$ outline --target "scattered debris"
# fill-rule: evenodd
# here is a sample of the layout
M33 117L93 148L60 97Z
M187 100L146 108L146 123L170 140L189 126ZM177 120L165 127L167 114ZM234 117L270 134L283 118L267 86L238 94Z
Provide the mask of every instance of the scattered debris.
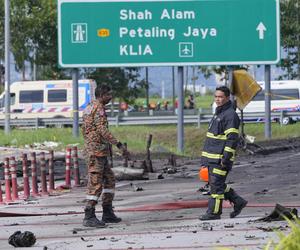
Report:
M150 150L151 145L152 141L152 134L149 134L147 141L147 145L146 149L147 157L146 162L147 172L153 173L154 172L153 169L151 157Z
M168 160L168 165L170 165L175 168L177 167L176 158L177 157L173 154L171 154Z
M268 215L265 217L255 220L256 221L263 221L267 222L274 221L279 221L287 219L293 220L296 218L298 218L298 212L296 208L287 208L279 204L276 204L275 209L270 213L272 214Z
M159 174L157 178L158 179L164 179L164 176L161 174Z
M140 169L126 168L120 166L118 167L113 167L112 169L115 175L117 180L141 180L145 179L144 174L144 169Z
M4 226L16 226L20 224L18 223L14 223L10 224L4 224Z
M107 240L107 238L106 237L103 237L99 238L99 240Z
M264 237L260 237L253 235L246 235L245 238L247 240L263 240L266 238Z
M254 235L246 235L245 238L247 240L251 240L256 239L258 238Z
M164 173L170 174L174 174L177 173L177 169L174 167L168 167L170 168L165 168L163 169Z
M161 173L146 173L146 175L143 175L146 177L147 175L147 179L152 180L160 179L164 179L163 174Z
M234 224L225 224L224 227L227 228L234 228Z
M287 225L286 227L281 226L277 226L279 227L258 227L256 228L265 232L267 232L280 231L278 230L282 231L286 230Z
M81 236L81 240L85 242L89 241L87 240L82 237Z
M202 224L202 229L208 231L213 231L213 228L210 223L205 222L205 223Z
M253 167L255 168L271 168L274 166L270 165L264 164L263 165L259 165Z
M136 186L134 183L130 183L130 186L132 186L135 192L136 191L143 191L143 188L141 187Z
M134 242L126 241L127 244L137 244Z
M45 141L42 143L34 143L30 145L25 145L25 148L36 149L42 149L40 150L47 149L52 149L57 148L60 144L61 146L61 142Z
M263 191L259 191L254 193L255 195L259 195L261 194L264 195L265 194L270 190L266 189L261 190Z
M35 236L32 232L28 231L25 231L23 234L21 231L17 231L9 237L8 242L11 245L15 247L30 247L34 245L36 241L36 237Z

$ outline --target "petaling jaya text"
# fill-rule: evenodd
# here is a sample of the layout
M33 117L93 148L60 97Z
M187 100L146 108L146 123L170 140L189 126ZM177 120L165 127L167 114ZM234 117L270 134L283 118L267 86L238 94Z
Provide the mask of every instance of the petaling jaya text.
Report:
M170 40L174 40L175 38L175 29L164 29L157 26L147 29L145 29L140 27L136 29L130 29L126 27L120 27L119 30L119 34L120 38L128 37L131 38L169 38ZM216 37L217 35L217 30L214 28L204 28L188 26L182 34L185 37L198 37L202 39L205 39L209 37Z

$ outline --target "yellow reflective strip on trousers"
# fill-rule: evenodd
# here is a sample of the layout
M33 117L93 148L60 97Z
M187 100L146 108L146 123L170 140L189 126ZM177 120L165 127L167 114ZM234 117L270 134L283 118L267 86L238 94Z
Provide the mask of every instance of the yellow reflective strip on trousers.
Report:
M214 135L213 133L207 132L206 136L209 138L217 139L222 140L226 140L226 135Z
M236 151L236 150L231 148L227 146L224 148L224 151L233 153L233 155Z
M224 176L227 174L227 171L222 170L215 168L213 169L213 173Z
M224 199L224 194L211 194L211 197L215 199Z
M239 130L235 128L231 128L226 130L225 129L224 133L226 136L230 133L235 133L239 134Z
M219 212L220 206L220 199L215 199L215 203L214 212L213 213L217 214Z
M202 151L202 156L213 159L220 159L224 156L223 155L219 154L212 154L204 151L203 153Z
M225 191L224 192L226 193L230 191L230 186L226 185Z

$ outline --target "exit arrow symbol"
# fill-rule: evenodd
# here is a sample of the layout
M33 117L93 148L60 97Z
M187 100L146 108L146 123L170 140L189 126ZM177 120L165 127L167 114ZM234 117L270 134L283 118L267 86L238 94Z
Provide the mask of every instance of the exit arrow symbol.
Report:
M262 22L260 22L256 29L259 33L259 38L260 40L264 39L264 33L267 29L266 28Z

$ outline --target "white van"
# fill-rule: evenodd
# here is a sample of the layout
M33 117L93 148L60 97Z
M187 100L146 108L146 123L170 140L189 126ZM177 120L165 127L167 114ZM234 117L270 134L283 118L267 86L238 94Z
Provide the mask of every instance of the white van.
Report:
M300 80L280 80L276 81L271 81L271 112L275 112L288 111L286 112L300 111ZM265 87L265 82L256 82L263 88L244 109L244 113L257 113L261 112L261 113L265 112L265 95L264 91ZM283 123L287 124L300 119L300 117L284 117ZM265 117L257 117L257 119L249 119L252 120L259 121L263 121ZM215 102L212 106L212 110L214 114L216 106ZM248 118L244 120L249 120Z
M271 81L271 112L282 111L300 111L300 98L299 100L300 92L300 80L282 80L280 81ZM245 113L256 112L265 112L265 92L264 94L265 82L257 82L262 87L262 91L259 92L249 104L245 107L244 111Z
M73 103L72 80L49 80L45 81L25 81L15 82L10 85L11 108L11 119L40 118L57 118L59 117L68 118L72 117L73 111ZM84 79L78 81L79 101L79 115L82 116L82 111L90 101L94 99L94 95L96 84L94 80ZM5 91L0 96L0 119L4 119L4 115Z

